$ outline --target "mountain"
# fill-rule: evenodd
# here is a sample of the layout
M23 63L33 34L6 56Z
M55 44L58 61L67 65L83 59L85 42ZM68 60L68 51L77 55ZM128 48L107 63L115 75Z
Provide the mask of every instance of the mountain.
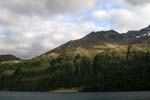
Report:
M0 55L0 62L8 61L12 61L19 60L21 59L13 55Z
M120 33L113 30L105 31L92 32L84 37L80 39L76 40L70 41L52 50L51 50L44 54L42 55L48 55L52 53L64 53L72 51L73 52L81 52L86 50L98 51L109 49L116 47L119 45L125 45L141 43L149 40L150 36L150 24L149 26L140 30L134 31L129 31L126 33Z
M119 33L113 30L105 31L92 32L84 37L80 39L68 42L50 51L30 60L15 62L0 63L0 90L21 91L52 91L56 89L69 88L75 88L79 91L86 91L90 92L95 91L150 91L150 31L150 26L136 31L129 31L126 33ZM5 57L8 58L8 56Z
M126 41L126 43L131 43L135 44L136 43L140 43L149 39L150 37L150 24L149 26L140 30L136 31L128 31L128 32L123 34L125 38L124 39L123 41Z

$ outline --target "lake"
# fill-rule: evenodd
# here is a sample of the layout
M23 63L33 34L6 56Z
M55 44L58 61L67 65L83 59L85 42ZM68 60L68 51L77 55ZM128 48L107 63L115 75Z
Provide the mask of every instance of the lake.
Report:
M95 92L91 93L53 93L37 92L0 92L0 100L150 100L150 92L101 92L93 93Z

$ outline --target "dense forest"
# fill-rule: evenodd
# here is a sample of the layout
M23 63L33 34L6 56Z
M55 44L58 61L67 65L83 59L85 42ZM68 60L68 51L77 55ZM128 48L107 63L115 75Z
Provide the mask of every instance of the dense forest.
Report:
M150 90L150 49L146 48L136 45L132 46L132 48L128 46L121 46L117 48L112 49L96 54L92 54L86 55L81 53L75 54L65 53L57 56L45 57L44 58L40 57L38 59L34 59L27 61L5 62L0 64L0 90L21 91L51 91L55 89L63 87L66 88L70 88L75 87L79 88L79 91L106 91L139 90Z

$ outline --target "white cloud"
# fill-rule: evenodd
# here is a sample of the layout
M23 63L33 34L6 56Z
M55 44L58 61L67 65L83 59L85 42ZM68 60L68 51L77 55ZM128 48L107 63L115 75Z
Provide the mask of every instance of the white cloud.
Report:
M66 22L60 20L56 18L58 20L45 20L39 17L27 17L19 19L17 20L22 23L17 24L14 26L7 26L7 30L2 33L6 35L6 37L0 40L0 53L11 53L23 58L31 58L54 48L72 39L72 40L77 39L82 37L90 30L93 23L89 22Z
M73 14L77 12L81 12L85 10L91 9L95 6L96 2L96 0L47 0L0 0L0 25L5 28L5 30L1 30L0 33L0 54L7 53L11 53L23 58L30 58L38 55L54 48L65 42L69 41L71 39L76 39L83 36L85 32L90 27L86 28L83 21L79 25L75 22L66 22L62 20L70 19L69 15Z
M112 27L115 23L115 25L114 29L120 32L127 32L129 30L138 30L145 27L150 24L150 0L114 0L108 0L110 4L108 4L113 6L113 8L111 8L111 6L106 9L108 10L103 9L95 10L93 13L93 15L96 21L99 17L99 21L100 20L112 21ZM135 6L134 4L135 2Z
M95 10L95 12L94 10L92 14L93 18L101 20L109 20L111 16L108 14L110 13L104 10Z
M115 18L112 20L116 20L114 21L118 24L117 25L116 29L121 32L125 32L129 30L134 30L132 29L138 28L138 29L143 27L139 27L141 26L137 24L142 24L140 23L141 21L138 14L137 14L126 9L119 9L121 10L117 10L112 17Z
M106 24L105 27L98 25L100 23L95 23L95 20L108 21L111 19L117 26L115 29L119 30L120 32L124 32L130 29L138 29L150 24L150 3L145 0L141 3L141 1L137 0L131 1L133 0L106 0L107 3L109 3L109 7L106 9L96 9L100 7L95 4L101 0L0 0L0 26L4 27L4 29L0 28L0 54L7 53L11 53L23 58L30 58L38 55L54 48L70 40L77 39L85 35L91 31L104 30L109 29ZM118 5L122 7L120 8L112 9L110 5ZM85 11L92 11L87 14L78 14ZM91 12L92 16L88 16ZM136 6L132 5L135 3Z
M135 6L127 6L126 8L126 6L123 8L115 11L115 14L113 16L114 21L117 23L117 29L120 31L125 32L129 30L138 30L145 27L150 24L150 3L145 4L147 5Z

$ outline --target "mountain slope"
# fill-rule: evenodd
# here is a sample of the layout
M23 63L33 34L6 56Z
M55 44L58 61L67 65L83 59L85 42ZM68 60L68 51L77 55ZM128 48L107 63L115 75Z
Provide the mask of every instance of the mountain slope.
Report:
M126 91L124 90L131 91L145 91L150 90L150 58L150 45L149 30L149 26L143 29L138 31L130 31L124 34L120 34L112 30L108 31L93 32L86 36L80 39L73 41L71 41L59 47L31 60L18 62L19 63L0 63L0 90L25 91L52 91L59 88L77 88L81 91Z
M93 50L94 48L94 46L99 45L105 45L107 43L116 43L118 44L123 37L118 32L111 30L109 31L93 32L86 36L80 39L72 41L70 41L59 47L57 47L57 48L46 53L47 54L55 52L60 53L67 52L75 49L79 49L80 47L80 49L89 50Z
M0 55L0 62L9 61L19 60L21 59L13 55Z
M51 50L44 54L42 55L49 55L53 53L58 53L75 52L79 52L83 53L84 51L89 50L95 52L99 51L100 52L104 50L109 49L116 47L120 45L125 45L141 43L148 40L150 37L150 24L149 26L140 30L136 31L129 31L126 33L119 33L113 30L105 31L92 32L84 37L80 39L72 41L70 41L52 50Z

